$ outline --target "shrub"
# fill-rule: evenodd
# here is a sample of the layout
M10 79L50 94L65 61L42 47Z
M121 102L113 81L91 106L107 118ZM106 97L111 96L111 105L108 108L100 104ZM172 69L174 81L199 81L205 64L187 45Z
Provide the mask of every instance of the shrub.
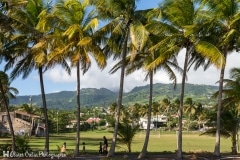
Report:
M7 151L11 152L12 148L12 145L10 144L0 144L0 156L4 156L3 155L4 150L6 152Z
M31 150L31 149L28 143L29 143L29 137L25 135L26 136L16 136L16 148L17 152L22 153L24 153L28 151L29 153Z

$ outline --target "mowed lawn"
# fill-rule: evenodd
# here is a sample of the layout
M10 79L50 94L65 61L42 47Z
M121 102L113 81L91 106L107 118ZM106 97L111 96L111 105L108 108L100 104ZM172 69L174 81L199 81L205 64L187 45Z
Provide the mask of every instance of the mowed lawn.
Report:
M157 152L174 152L177 148L177 132L158 131L152 129L149 141L148 150L150 152L156 153ZM215 143L215 137L205 136L199 136L200 132L183 132L183 152L189 153L190 152L213 152ZM88 153L98 153L99 146L99 142L103 141L103 136L106 136L108 140L110 146L112 134L106 131L102 131L94 130L95 131L80 132L80 150L82 150L82 143L85 142L86 149ZM65 142L67 143L67 150L71 153L75 149L76 137L76 133L61 133L57 134L50 134L50 150L57 151L57 145L60 146ZM132 145L132 152L140 152L142 148L144 142L145 136L145 131L142 131L135 135ZM29 144L33 151L42 151L44 148L44 144L45 140L44 137L31 137ZM221 153L227 153L231 152L231 139L221 138ZM118 144L116 148L116 152L127 152L127 147L122 144ZM10 143L10 139L2 139L0 143Z

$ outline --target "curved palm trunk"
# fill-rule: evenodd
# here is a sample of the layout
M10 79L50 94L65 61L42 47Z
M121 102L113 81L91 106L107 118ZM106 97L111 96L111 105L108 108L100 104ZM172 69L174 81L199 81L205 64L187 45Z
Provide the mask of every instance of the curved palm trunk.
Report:
M237 141L238 133L238 129L236 129L232 134L232 153L233 155L237 155Z
M127 146L128 148L128 152L131 153L131 143L128 143Z
M75 151L74 156L78 156L79 154L80 137L80 70L79 61L77 64L77 90L76 94L77 104L77 127L76 142Z
M149 101L148 116L148 121L146 133L144 144L141 152L138 157L140 159L145 158L147 153L147 149L149 140L150 132L151 119L152 105L152 98L153 82L153 71L151 71L150 76L150 81L149 96Z
M46 101L44 86L43 80L43 76L42 67L39 67L39 71L40 83L41 93L42 99L43 109L45 121L45 153L48 154L49 154L49 133L48 118L47 108Z
M123 88L124 84L125 71L126 63L126 58L125 60L127 53L127 43L128 37L129 25L127 25L125 39L124 38L123 48L122 59L122 63L120 79L120 85L118 99L117 107L117 111L115 113L115 123L113 136L111 146L107 156L109 157L114 156L116 144L117 138L117 134L119 121L120 115L120 109L122 105Z
M12 151L15 152L16 150L16 144L15 140L14 131L11 118L10 115L8 104L9 104L5 96L2 82L0 80L0 88L2 95L2 96L4 103L7 113L7 116L10 129L12 140Z
M185 88L185 82L186 78L187 70L189 55L191 51L190 45L186 47L186 52L184 64L182 79L181 90L180 99L180 103L178 111L178 125L179 129L178 132L177 147L178 145L177 152L177 159L182 159L182 123L183 107L184 96Z
M223 66L220 73L219 87L218 98L217 114L217 122L216 137L216 141L214 151L214 155L216 156L220 156L220 125L221 113L222 103L222 99L223 83L225 68L225 66ZM227 61L227 54L225 50L224 57L225 57L225 61Z

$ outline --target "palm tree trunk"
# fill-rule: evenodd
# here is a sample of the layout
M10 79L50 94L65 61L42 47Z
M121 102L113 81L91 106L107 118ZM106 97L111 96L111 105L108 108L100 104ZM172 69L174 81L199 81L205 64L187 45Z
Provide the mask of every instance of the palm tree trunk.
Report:
M118 97L117 110L115 113L115 123L113 137L110 149L107 156L109 157L114 156L116 144L117 138L117 134L119 121L120 115L120 109L122 105L123 88L124 84L125 71L126 63L127 47L128 35L129 29L129 25L127 25L126 29L126 33L125 38L123 43L122 62L121 70L120 81L119 93Z
M179 127L178 132L177 147L178 145L177 152L177 159L182 159L182 123L183 107L184 96L185 88L185 83L187 71L188 62L189 56L189 52L190 54L191 50L190 46L187 46L186 48L186 52L184 64L182 79L181 90L180 99L180 103L178 111L178 129Z
M138 157L138 159L141 159L146 157L148 144L149 140L150 132L151 119L152 105L152 98L153 82L153 71L150 71L150 81L149 96L149 101L148 116L148 120L146 134L144 144L141 152Z
M236 128L236 131L233 131L232 136L232 155L236 155L237 153L237 135L238 131Z
M49 133L48 118L47 107L45 93L43 80L43 76L42 67L39 67L39 72L40 82L41 92L42 100L43 108L45 123L45 153L48 154L49 154Z
M77 118L77 131L76 140L75 153L74 155L75 157L79 155L79 151L80 139L80 66L78 61L77 66L77 90L76 94L77 102L77 116L76 114Z
M223 66L220 73L219 88L218 95L218 99L217 114L217 122L216 137L216 141L214 151L214 155L216 156L220 156L220 123L221 113L222 103L222 99L223 83L225 68L225 66ZM226 62L227 60L227 52L226 50L224 54L225 60Z
M10 129L12 140L12 151L15 152L16 150L16 144L15 140L14 131L11 118L9 109L8 104L9 104L5 96L3 86L1 80L0 82L0 88L2 95L2 96L4 103L7 113L7 116Z

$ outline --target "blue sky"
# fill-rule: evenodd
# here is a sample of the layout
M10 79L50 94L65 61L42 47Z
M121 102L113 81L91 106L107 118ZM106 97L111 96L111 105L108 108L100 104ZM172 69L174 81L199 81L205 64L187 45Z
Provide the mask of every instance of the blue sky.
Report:
M117 90L119 86L119 72L115 73L114 75L110 75L108 72L115 63L111 60L108 61L108 66L102 71L97 68L94 62L88 72L83 76L81 73L81 88L107 88L111 90ZM45 92L50 93L62 91L76 91L76 71L74 68L71 76L67 75L60 67L57 67L44 73L44 78ZM30 74L28 78L23 80L21 77L18 78L12 82L11 86L17 88L19 91L19 95L36 95L40 94L40 87L38 73L35 71ZM214 68L215 67L211 67L205 72L201 69L194 71L190 70L188 74L188 83L200 84L215 85L219 78L220 71ZM124 87L124 91L129 91L136 86L140 86L148 84L148 82L144 81L145 74L140 70L130 75L125 78ZM142 0L138 2L138 9L145 9L157 7L161 0ZM226 71L226 78L228 75L228 71L232 66L240 67L238 61L240 57L235 53L228 57L228 63ZM154 77L154 83L170 83L168 78L164 72L158 72ZM182 67L183 58L184 54L180 54L179 59L179 63ZM178 75L178 82L181 83L181 77L182 76ZM3 67L1 64L1 70Z

